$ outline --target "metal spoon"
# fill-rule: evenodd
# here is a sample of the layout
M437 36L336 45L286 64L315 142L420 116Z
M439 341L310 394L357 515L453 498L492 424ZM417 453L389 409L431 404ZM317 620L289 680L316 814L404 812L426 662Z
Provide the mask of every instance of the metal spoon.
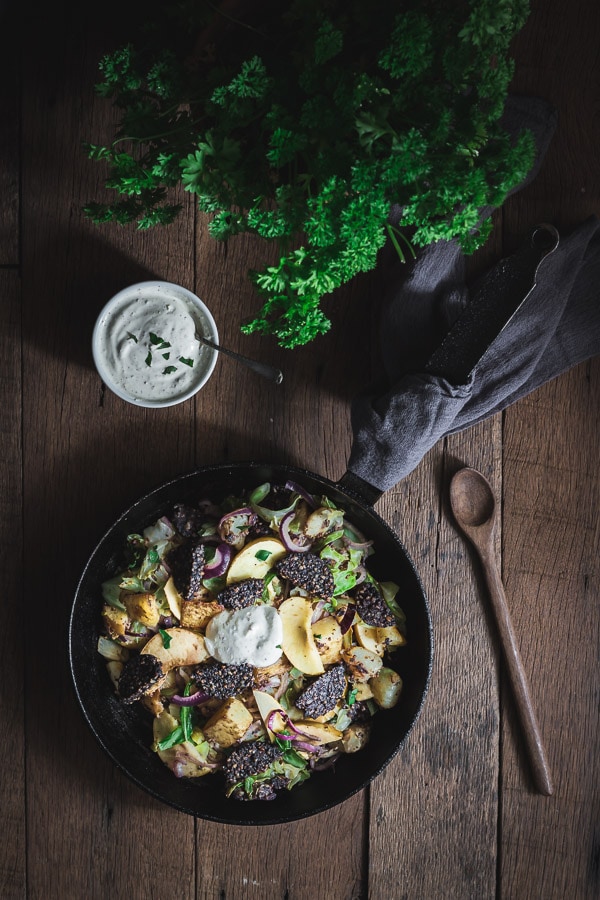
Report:
M532 703L527 679L518 648L494 551L493 539L496 505L490 483L475 469L466 467L460 470L453 476L450 486L450 501L452 510L458 526L475 547L481 560L512 688L528 752L535 785L539 792L546 795L553 794L553 786L540 731Z
M224 348L207 338L196 332L196 338L201 342L213 349L223 354L236 360L258 374L279 385L283 380L283 374L280 370L267 364L250 359L234 351Z

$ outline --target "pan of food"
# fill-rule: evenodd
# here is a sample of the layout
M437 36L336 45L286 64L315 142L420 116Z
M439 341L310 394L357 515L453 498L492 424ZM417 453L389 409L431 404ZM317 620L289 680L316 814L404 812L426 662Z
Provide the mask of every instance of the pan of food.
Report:
M433 644L429 605L414 564L396 534L372 508L379 493L349 472L338 483L296 467L251 463L206 466L162 484L133 503L106 532L91 555L77 587L69 627L69 656L76 695L89 727L110 758L139 787L178 810L207 820L238 825L265 825L301 819L335 806L366 786L396 756L421 711L431 674Z

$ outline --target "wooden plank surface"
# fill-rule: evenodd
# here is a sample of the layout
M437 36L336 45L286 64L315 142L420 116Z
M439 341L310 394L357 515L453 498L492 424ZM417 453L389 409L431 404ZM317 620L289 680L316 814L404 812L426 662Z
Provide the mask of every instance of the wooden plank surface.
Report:
M2 314L0 325L0 425L0 532L0 582L2 586L2 627L0 631L0 656L5 687L0 693L0 752L4 761L0 789L0 807L2 811L5 833L10 839L4 842L5 852L0 854L0 896L9 900L24 896L26 861L25 795L25 744L24 721L25 695L22 678L25 665L24 651L26 638L22 617L23 541L21 413L21 319L20 280L17 270L0 270L0 295Z
M65 0L29 22L22 60L23 104L3 100L12 164L0 177L11 199L0 212L1 266L22 261L22 296L18 270L0 271L3 308L0 402L3 544L12 546L1 562L7 612L0 633L2 672L10 688L0 699L5 763L0 795L8 836L0 853L0 895L4 898L151 897L292 900L399 900L403 898L593 898L600 892L598 880L598 443L600 362L587 363L486 423L438 444L411 476L384 496L377 508L406 543L429 593L436 637L434 673L426 708L400 754L372 787L320 816L279 827L235 828L195 820L162 806L129 783L102 754L76 708L65 658L66 624L76 580L95 539L125 505L159 481L208 462L254 458L297 464L336 479L344 473L350 446L349 402L377 370L378 281L363 277L329 302L335 329L310 347L289 354L259 336L243 338L237 327L257 306L244 272L263 258L264 247L243 237L220 246L207 237L206 222L186 196L184 214L171 228L142 234L130 227L97 229L81 217L81 205L99 194L102 170L82 155L80 141L109 135L111 113L93 94L97 59L130 23ZM535 1L533 19L517 42L517 90L545 96L558 105L562 122L539 178L501 213L489 258L513 248L535 222L550 219L569 227L600 208L598 189L598 98L597 4L580 0L565 10L560 0ZM222 344L281 366L286 380L279 388L220 358L213 378L193 402L171 409L146 411L127 406L104 389L91 363L90 335L99 308L118 287L149 277L162 277L196 289L216 315ZM533 795L476 563L447 513L449 474L462 463L477 466L490 478L503 507L497 544L521 648L545 734L558 790L550 800ZM17 229L16 165L21 165L22 247ZM24 607L28 620L45 623L15 642ZM21 573L19 517L22 503L25 564ZM22 155L15 153L20 115Z
M600 631L597 604L600 585L599 538L598 440L600 433L600 366L598 360L582 365L524 400L506 415L504 475L504 577L524 661L529 674L555 783L555 795L549 799L537 797L528 784L524 787L522 749L509 703L503 730L502 884L506 896L524 896L526 889L543 898L596 898L600 892L598 829L600 809L598 770L600 747L598 716Z
M20 170L19 147L21 67L20 58L21 34L11 10L3 4L0 7L0 28L4 35L11 35L11 39L4 41L0 74L0 168L0 266L16 266L19 261L19 188Z
M599 589L599 511L598 474L600 427L598 360L580 366L509 409L505 415L503 463L503 573L520 647L531 684L555 782L555 795L547 800L534 794L523 765L523 750L509 697L503 692L501 853L500 882L503 897L536 896L556 900L566 897L593 898L600 894L599 838L600 805L598 693L600 689L598 663L600 645L597 606ZM508 244L536 221L551 221L566 232L600 209L600 118L600 6L583 2L573 4L565 17L560 3L537 3L535 16L517 40L516 88L551 99L559 111L559 126L540 176L523 196L507 203L502 217Z
M91 327L102 305L119 286L156 274L186 283L193 283L193 256L183 249L194 222L191 209L167 235L139 235L132 229L117 229L107 238L82 219L81 207L96 187L96 173L82 154L81 141L93 124L102 127L102 109L94 110L93 86L99 49L92 26L85 34L81 19L74 18L49 47L42 26L27 48L23 146L24 322L25 543L36 548L35 562L27 566L23 585L32 616L48 625L33 634L27 646L27 689L32 697L46 684L47 701L30 706L27 723L28 845L28 895L34 897L89 897L163 895L192 896L195 876L194 820L141 795L102 755L76 708L65 658L67 620L78 573L98 536L125 504L175 470L193 467L194 407L185 405L176 413L160 409L152 419L143 410L127 409L113 395L104 392L90 360ZM48 679L49 659L52 663L52 683ZM38 152L43 135L45 153Z
M496 658L472 556L448 518L447 485L452 472L462 465L473 465L485 473L497 491L501 488L500 423L498 417L477 427L468 437L457 436L435 448L408 479L379 501L383 513L405 541L423 579L431 606L435 637L433 678L424 711L400 756L371 787L369 871L371 895L376 898L493 897L496 879L499 713Z

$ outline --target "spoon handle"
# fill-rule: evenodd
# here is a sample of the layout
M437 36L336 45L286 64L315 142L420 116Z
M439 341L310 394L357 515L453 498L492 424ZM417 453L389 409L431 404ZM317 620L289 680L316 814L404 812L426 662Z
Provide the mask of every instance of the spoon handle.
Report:
M552 795L554 789L539 727L532 702L527 678L518 647L499 571L490 541L490 547L479 548L486 580L490 595L494 614L513 692L530 760L534 782L539 792L546 795Z
M281 370L267 364L254 360L248 358L234 351L222 347L211 340L197 333L196 338L203 343L221 353L241 363L259 375L268 379L276 384L280 384L283 380L283 375Z

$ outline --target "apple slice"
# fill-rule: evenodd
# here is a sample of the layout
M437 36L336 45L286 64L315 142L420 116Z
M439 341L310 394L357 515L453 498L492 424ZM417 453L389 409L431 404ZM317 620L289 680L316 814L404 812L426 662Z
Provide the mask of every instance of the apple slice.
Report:
M194 632L178 627L164 629L161 633L154 635L141 651L142 654L153 654L161 663L165 673L174 668L199 664L205 661L209 656L202 636ZM164 641L164 636L171 640ZM165 648L165 642L169 644Z
M312 624L311 628L319 654L324 665L328 665L338 662L341 658L341 651L343 643L343 638L339 623L333 616L325 616Z
M324 665L316 645L311 623L313 609L310 600L300 596L293 596L283 602L279 608L279 612L283 629L282 646L283 651L292 665L300 671L308 675L316 675L324 673Z
M231 584L253 578L263 578L276 562L285 556L287 551L284 545L279 539L270 537L260 537L246 544L234 557L228 569L226 578L227 584Z
M173 577L171 576L164 586L165 595L170 609L173 615L179 620L181 620L182 608L182 603L183 601L174 583Z
M270 715L274 712L279 712L283 717L281 721L285 722L287 718L287 713L275 698L269 694L265 692L257 690L253 690L253 694L258 708L259 713L267 731L270 740L273 741L275 732L267 725Z
M312 742L320 744L330 743L342 739L342 732L332 725L325 723L319 723L314 720L301 720L294 723L298 730Z

